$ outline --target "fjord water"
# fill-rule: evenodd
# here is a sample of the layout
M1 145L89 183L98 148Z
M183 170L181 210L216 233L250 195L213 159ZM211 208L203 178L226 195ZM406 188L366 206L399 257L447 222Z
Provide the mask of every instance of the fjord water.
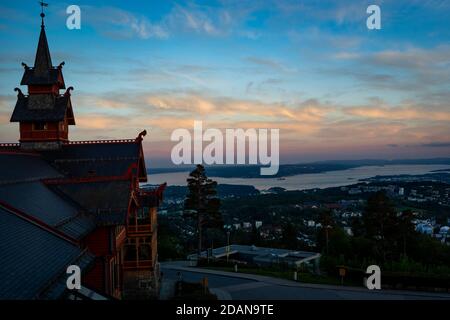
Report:
M324 188L349 185L357 183L359 179L364 179L376 176L399 175L406 174L413 175L417 175L429 173L434 170L450 169L450 165L386 165L384 166L364 166L345 170L331 171L321 173L307 174L302 174L281 178L283 179L273 178L232 178L210 177L222 184L251 185L260 190L265 190L274 187L282 187L288 190L300 190L316 188ZM170 172L168 173L156 174L148 175L148 183L155 184L167 182L168 185L185 185L189 172Z

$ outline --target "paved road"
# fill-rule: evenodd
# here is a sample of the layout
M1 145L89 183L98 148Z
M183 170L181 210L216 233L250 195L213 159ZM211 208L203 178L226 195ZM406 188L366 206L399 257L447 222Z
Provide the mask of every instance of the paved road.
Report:
M161 267L164 274L164 281L172 281L178 279L178 272L181 272L183 280L191 282L200 282L203 277L208 277L209 286L211 291L217 295L220 300L243 300L247 299L264 300L308 300L312 299L331 300L346 300L350 299L373 300L397 300L450 299L450 294L440 293L430 293L407 291L396 291L388 290L372 291L364 288L348 287L343 287L327 285L305 284L287 280L260 276L211 270L192 268L179 264L162 263Z

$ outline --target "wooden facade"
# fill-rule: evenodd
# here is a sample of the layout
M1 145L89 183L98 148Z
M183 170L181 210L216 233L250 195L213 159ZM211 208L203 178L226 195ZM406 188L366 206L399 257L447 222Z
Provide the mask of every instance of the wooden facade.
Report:
M20 123L19 130L20 128L20 141L22 142L33 141L31 142L50 141L61 141L63 142L68 141L68 127L67 120L56 122L28 122Z
M158 188L150 192L141 191L139 197L141 199L140 204L128 217L127 230L127 238L124 246L123 255L123 259L124 295L129 299L138 298L153 297L159 290L159 267L157 249L157 207L162 196L165 185L163 185Z
M142 191L138 183L147 181L147 177L142 142L145 131L141 132L136 139L95 141L69 141L69 126L75 124L70 97L70 86L64 94L60 94L60 89L65 89L62 68L63 63L56 67L52 65L43 23L33 69L24 64L25 69L21 84L28 86L28 95L22 94L21 90L16 88L19 96L10 122L19 122L20 144L12 152L25 152L38 155L61 173L60 177L49 179L41 179L42 183L79 209L81 215L87 216L95 222L95 227L75 243L82 249L85 249L95 257L95 263L83 278L82 285L114 298L145 298L158 296L159 272L157 253L157 208L161 200L165 185L149 191Z

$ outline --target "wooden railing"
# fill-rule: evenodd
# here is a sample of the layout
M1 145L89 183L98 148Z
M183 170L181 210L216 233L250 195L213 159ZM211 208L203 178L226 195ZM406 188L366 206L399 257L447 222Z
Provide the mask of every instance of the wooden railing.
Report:
M154 230L154 228L152 224L145 224L141 225L129 225L127 228L128 234L137 234L148 233L152 233Z
M137 261L124 261L123 264L123 268L124 270L128 270L145 269L152 268L153 266L152 260L141 260Z
M115 139L111 140L96 140L78 141L71 141L67 142L67 144L72 145L78 145L83 144L81 145L88 144L96 144L115 143L128 143L135 142L135 139Z
M0 143L0 147L20 147L20 144L18 143Z
M116 236L116 250L120 250L120 249L124 243L126 239L126 228L123 228Z

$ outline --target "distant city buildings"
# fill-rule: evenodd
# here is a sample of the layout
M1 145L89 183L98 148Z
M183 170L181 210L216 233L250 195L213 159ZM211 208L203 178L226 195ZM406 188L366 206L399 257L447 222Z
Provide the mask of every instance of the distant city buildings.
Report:
M450 214L449 197L450 187L446 184L421 180L413 182L407 176L401 176L398 182L393 176L387 180L382 177L374 178L364 182L348 186L326 189L315 189L299 191L300 199L296 202L272 205L260 208L243 216L239 214L233 215L225 224L225 228L232 233L239 234L242 239L254 239L255 233L261 241L270 244L271 242L278 243L283 240L283 233L285 226L291 224L297 232L296 237L300 245L315 250L317 231L323 227L319 215L326 210L331 213L336 224L349 236L353 236L353 223L355 219L361 218L365 209L368 197L372 194L380 191L385 192L392 201L398 211L410 209L414 218L414 227L417 232L427 235L449 244L447 228L450 224L445 217L445 209L441 210L445 223L440 219L441 224L436 222L434 206L438 205L447 208ZM181 215L182 209L182 198L170 198L163 205L163 210L169 209L172 215ZM180 219L180 231L190 228ZM242 196L258 196L253 194L243 195L242 191L233 190ZM330 203L331 195L340 197ZM174 206L175 201L181 203ZM283 195L282 191L276 195ZM172 206L178 208L173 211Z

